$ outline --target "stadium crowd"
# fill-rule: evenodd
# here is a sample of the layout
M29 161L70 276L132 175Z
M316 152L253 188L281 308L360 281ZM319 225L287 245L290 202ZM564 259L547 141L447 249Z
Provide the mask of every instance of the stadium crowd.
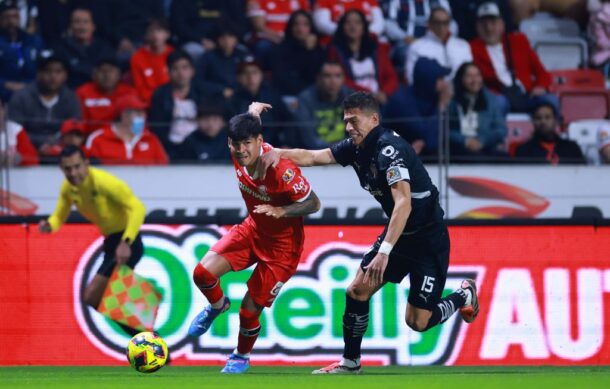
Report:
M228 162L226 124L232 115L246 111L252 101L268 102L274 108L262 114L265 140L277 147L325 148L345 137L341 101L353 91L369 91L382 105L384 124L409 141L421 156L434 158L439 148L439 125L445 124L452 161L469 162L587 163L586 154L575 141L567 139L567 122L561 123L564 106L559 99L557 83L518 24L539 11L575 18L592 51L587 67L603 76L610 66L610 3L602 0L524 0L236 0L0 0L0 101L1 154L6 162L24 166L55 161L63 145L80 146L91 159L102 164L162 164L192 162L209 163ZM510 143L510 114L531 114L531 136ZM610 163L610 125L596 127L598 160Z

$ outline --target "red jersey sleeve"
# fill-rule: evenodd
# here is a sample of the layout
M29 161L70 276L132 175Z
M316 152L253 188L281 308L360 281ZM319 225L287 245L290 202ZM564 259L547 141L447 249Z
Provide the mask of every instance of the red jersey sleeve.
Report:
M276 173L275 178L277 185L276 191L279 193L286 193L293 202L300 202L305 200L311 192L311 186L307 180L302 174L300 169L289 160L282 159L275 170Z

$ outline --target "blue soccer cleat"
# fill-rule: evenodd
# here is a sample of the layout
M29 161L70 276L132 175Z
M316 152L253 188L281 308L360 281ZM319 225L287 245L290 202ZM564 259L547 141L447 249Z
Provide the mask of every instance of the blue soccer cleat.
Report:
M198 337L202 335L207 332L216 317L220 314L226 311L230 308L230 301L225 295L223 305L220 309L214 309L210 304L194 318L190 325L188 332L189 336L194 337Z
M225 367L221 371L221 373L230 374L242 374L247 372L250 366L249 359L239 356L235 354L231 354L228 358Z

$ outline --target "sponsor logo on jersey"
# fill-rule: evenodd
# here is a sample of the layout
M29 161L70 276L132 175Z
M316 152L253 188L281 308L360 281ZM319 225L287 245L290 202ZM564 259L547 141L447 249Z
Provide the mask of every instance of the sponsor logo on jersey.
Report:
M288 183L292 181L295 175L294 171L291 169L289 168L283 173L282 178L284 182Z

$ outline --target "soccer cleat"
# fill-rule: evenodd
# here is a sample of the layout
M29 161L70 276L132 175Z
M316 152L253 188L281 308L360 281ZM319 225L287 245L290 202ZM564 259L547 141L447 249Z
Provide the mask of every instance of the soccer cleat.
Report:
M228 358L225 367L221 371L221 373L230 374L241 374L246 373L250 366L249 362L249 358L245 358L240 356L233 353Z
M311 373L315 375L320 374L361 374L362 370L360 365L353 367L348 367L343 365L339 362L337 362L325 367L314 371Z
M223 305L220 309L216 309L212 308L212 305L209 305L194 318L190 325L188 332L189 336L194 337L198 337L202 335L207 332L215 318L220 314L228 310L230 306L230 300L225 295Z
M470 292L471 296L471 301L462 307L459 311L462 318L466 323L472 323L476 318L479 312L479 306L477 292L477 288L474 280L470 279L466 279L462 281L461 288Z

